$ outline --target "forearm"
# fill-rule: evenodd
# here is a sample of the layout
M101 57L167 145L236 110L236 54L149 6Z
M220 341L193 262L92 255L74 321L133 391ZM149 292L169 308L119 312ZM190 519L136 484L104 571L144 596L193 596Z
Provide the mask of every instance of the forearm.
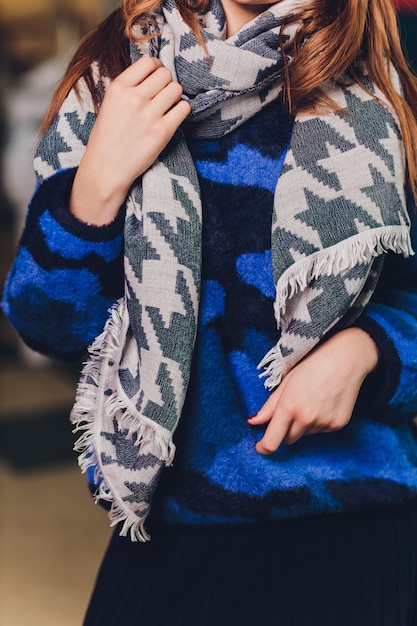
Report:
M102 226L112 223L116 217L126 197L128 189L111 183L100 168L100 163L86 154L81 162L74 180L69 202L69 211L78 219L89 225Z

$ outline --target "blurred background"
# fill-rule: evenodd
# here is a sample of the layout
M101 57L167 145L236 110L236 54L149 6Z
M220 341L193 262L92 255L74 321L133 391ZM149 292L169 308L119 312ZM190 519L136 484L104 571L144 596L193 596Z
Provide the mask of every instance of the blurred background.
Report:
M72 450L73 438L68 419L74 396L79 366L62 366L35 354L25 347L0 312L0 626L80 626L97 570L110 533L106 514L92 503ZM15 252L29 200L33 190L32 155L40 123L50 96L79 39L117 5L115 0L0 0L0 291L3 286ZM417 0L398 0L399 20L403 44L410 64L417 69Z
M74 396L78 366L67 367L54 363L26 349L0 313L0 626L80 626L94 581L110 532L105 512L93 504L72 451L73 437L68 418ZM40 123L52 92L80 38L115 7L117 0L0 0L0 287L1 291L13 258L34 183L31 161Z

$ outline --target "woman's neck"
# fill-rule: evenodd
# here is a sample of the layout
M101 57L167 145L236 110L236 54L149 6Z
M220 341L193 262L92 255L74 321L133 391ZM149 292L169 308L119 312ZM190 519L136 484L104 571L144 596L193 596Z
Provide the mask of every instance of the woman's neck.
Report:
M252 0L247 3L243 0L221 0L225 16L227 28L226 36L230 37L237 33L243 26L276 2L266 2L258 3Z

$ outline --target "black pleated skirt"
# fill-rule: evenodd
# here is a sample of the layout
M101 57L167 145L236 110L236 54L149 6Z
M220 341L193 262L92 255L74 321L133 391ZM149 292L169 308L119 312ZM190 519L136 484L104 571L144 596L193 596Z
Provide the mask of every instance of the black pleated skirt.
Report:
M215 529L154 527L151 542L134 544L114 533L100 570L83 626L417 626L417 500L383 509L288 520L266 526Z

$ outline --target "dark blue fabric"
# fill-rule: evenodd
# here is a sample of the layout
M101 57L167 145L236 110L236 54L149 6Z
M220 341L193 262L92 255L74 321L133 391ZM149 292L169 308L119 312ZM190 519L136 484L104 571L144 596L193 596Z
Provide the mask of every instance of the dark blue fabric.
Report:
M290 447L284 445L270 457L259 456L254 447L263 430L248 426L247 417L257 411L268 396L256 366L278 337L273 311L274 286L272 279L270 241L273 194L291 132L291 123L276 103L219 141L189 142L201 182L203 206L203 284L198 333L184 413L175 436L178 451L172 468L165 470L152 511L152 522L211 526L243 524L397 503L412 498L417 488L417 445L411 419L417 412L417 258L407 260L388 254L379 289L358 323L375 339L381 355L381 365L368 381L350 424L339 432L306 437ZM103 327L109 306L122 294L123 208L112 225L100 228L85 225L70 215L67 206L75 169L60 172L40 185L32 201L18 254L7 284L3 307L14 325L29 344L47 354L67 359L78 357Z
M30 204L25 227L22 235L18 254L7 281L3 309L28 345L40 352L62 360L73 361L81 357L87 346L101 332L110 307L123 293L123 281L122 234L124 213L122 209L115 221L110 225L93 228L76 219L68 210L69 197L76 169L62 170L38 187Z
M83 626L417 626L417 501L400 506L296 520L286 520L269 525L228 529L154 528L151 543L134 545L115 531L102 564Z
M284 446L267 458L256 453L254 446L264 429L248 426L246 418L259 410L269 395L259 377L258 363L279 338L273 313L274 290L270 254L271 221L274 186L269 182L279 174L291 125L276 106L271 108L221 141L189 143L200 177L204 209L203 232L203 283L199 327L188 394L176 441L178 450L174 466L165 471L153 509L154 518L172 523L217 524L251 522L398 502L413 496L417 479L415 441L408 425L395 431L358 414L342 432L305 438L291 447ZM365 316L361 324L379 338L385 354L392 341L380 325ZM397 352L392 350L390 365L385 373L386 380L395 379L393 366L400 363ZM365 396L375 402L381 392L370 388Z

